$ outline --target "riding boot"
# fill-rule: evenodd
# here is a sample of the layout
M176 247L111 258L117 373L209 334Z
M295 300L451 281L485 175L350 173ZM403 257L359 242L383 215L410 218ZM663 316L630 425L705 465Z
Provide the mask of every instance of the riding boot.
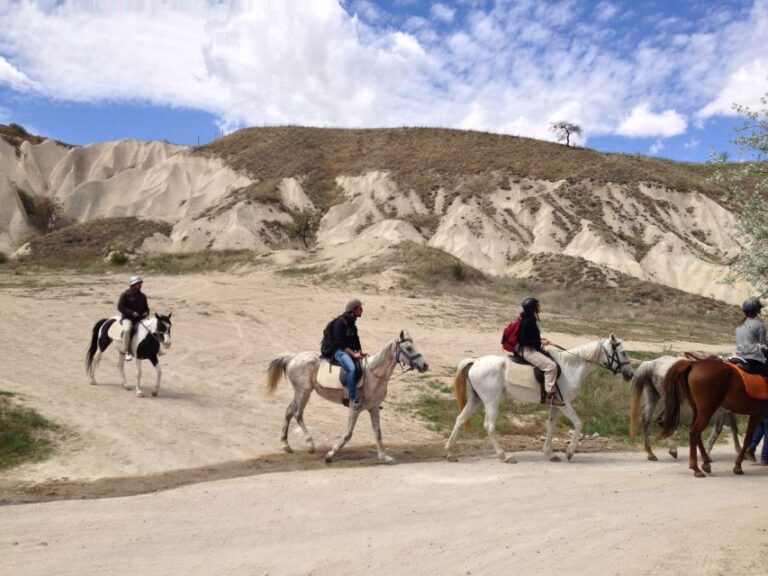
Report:
M545 403L554 406L564 406L565 404L558 394L554 389L552 392L548 392L545 397Z

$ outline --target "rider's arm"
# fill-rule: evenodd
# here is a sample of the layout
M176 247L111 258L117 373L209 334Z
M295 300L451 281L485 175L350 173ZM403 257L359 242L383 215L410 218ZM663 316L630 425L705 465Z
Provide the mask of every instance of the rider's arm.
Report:
M118 310L122 315L127 316L131 316L131 311L126 305L126 295L124 292L120 297L117 306Z

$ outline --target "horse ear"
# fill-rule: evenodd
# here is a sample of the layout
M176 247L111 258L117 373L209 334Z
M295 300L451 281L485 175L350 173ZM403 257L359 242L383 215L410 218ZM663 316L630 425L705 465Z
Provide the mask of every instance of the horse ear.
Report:
M402 329L399 336L400 340L403 340L404 338L404 332Z
M156 312L155 315L156 319L158 319L159 321L160 317Z
M171 311L168 315L168 316L169 321L172 315L172 312Z
M612 333L611 332L610 337L611 342L616 343L617 341L617 339L614 333Z

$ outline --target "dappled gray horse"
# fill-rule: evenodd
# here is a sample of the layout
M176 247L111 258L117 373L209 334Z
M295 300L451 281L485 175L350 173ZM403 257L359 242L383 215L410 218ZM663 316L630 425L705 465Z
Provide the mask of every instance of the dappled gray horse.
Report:
M346 432L325 456L325 460L330 463L336 455L351 438L357 419L363 409L369 412L375 435L379 462L391 464L394 460L385 453L380 426L380 408L386 396L388 383L397 365L422 372L428 370L428 363L418 352L412 339L405 330L367 361L357 395L362 400L362 407L357 409L350 408ZM318 381L318 373L323 362L318 352L302 352L297 354L285 353L274 357L269 363L266 387L269 393L274 392L281 377L286 376L294 390L294 397L286 410L281 439L284 451L292 452L288 439L288 429L291 419L295 418L302 430L310 453L314 452L314 440L303 420L303 412L312 392L316 391L324 399L340 404L349 398L345 388L322 386Z
M649 460L656 461L657 458L652 449L648 432L652 421L654 412L663 393L663 380L671 365L684 358L676 356L663 356L658 358L642 362L635 371L631 387L631 437L634 442L636 436L637 424L640 413L640 398L643 397L641 426L643 434L644 446ZM729 424L736 453L740 452L741 448L738 437L738 429L735 415L721 407L712 418L713 428L706 443L706 452L710 453L725 424ZM676 459L678 455L676 441L671 436L666 439L669 454Z

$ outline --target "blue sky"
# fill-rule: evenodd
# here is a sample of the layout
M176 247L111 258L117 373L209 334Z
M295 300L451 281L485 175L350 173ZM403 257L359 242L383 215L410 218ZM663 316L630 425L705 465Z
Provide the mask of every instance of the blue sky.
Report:
M54 0L0 2L0 122L18 122L34 132L77 144L124 138L159 139L194 145L240 127L289 124L348 127L441 126L553 139L549 124L560 119L577 123L585 130L581 144L601 150L638 153L691 161L706 161L712 149L728 149L738 120L731 108L736 102L757 108L768 86L768 0L467 0L435 2L412 0L255 0L244 2L189 0L103 2Z

